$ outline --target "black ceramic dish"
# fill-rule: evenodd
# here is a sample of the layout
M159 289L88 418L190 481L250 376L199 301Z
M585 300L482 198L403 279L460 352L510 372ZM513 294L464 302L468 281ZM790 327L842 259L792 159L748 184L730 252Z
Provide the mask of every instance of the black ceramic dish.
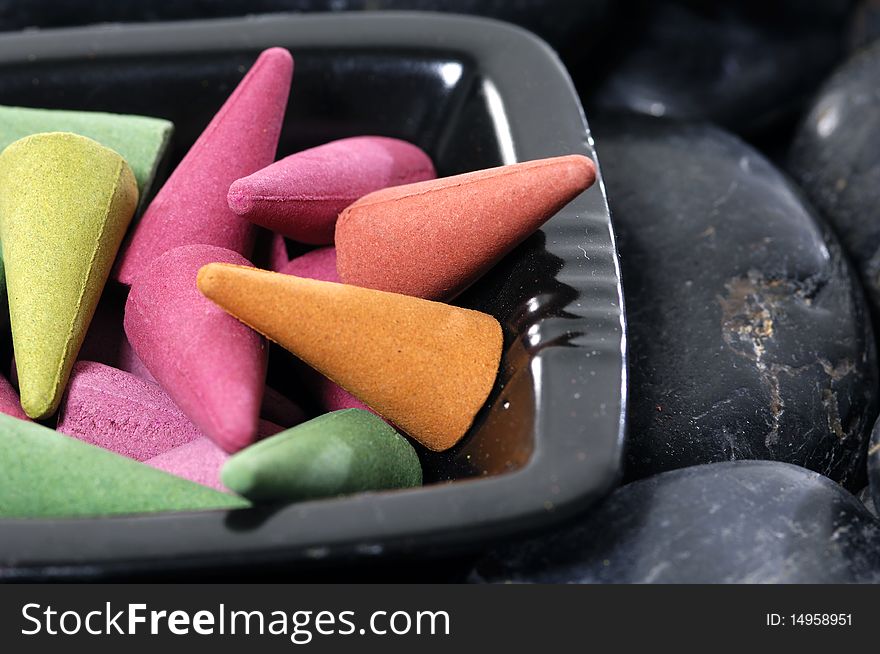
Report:
M538 34L557 49L592 47L598 32L606 32L608 16L616 4L611 0L494 0L127 0L25 0L0 0L0 30L9 31L38 27L44 28L81 26L101 23L166 21L230 17L277 12L356 12L382 10L411 11L435 11L491 17L517 24Z
M463 304L495 314L504 326L506 343L499 383L469 436L451 453L423 457L429 485L420 489L357 496L262 510L67 520L0 520L0 576L20 578L44 574L102 575L282 561L294 565L470 547L513 532L539 528L577 512L610 490L619 476L625 409L625 346L619 273L608 211L601 181L563 210L460 299ZM409 139L429 151L442 176L510 162L571 153L595 155L579 102L565 70L547 46L525 31L493 21L434 15L388 14L364 16L295 16L33 32L0 37L0 103L147 114L169 118L177 124L172 163L181 157L263 47L288 46L296 60L293 91L278 156L335 138L370 132Z

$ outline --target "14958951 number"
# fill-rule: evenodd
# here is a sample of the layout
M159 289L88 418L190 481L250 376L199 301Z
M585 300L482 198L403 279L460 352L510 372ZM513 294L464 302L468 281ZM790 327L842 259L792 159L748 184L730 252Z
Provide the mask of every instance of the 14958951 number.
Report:
M766 626L771 627L802 626L852 626L853 622L852 613L794 613L785 615L778 613L767 613L765 616Z
M793 626L852 626L852 614L842 613L800 613L790 615L790 624Z

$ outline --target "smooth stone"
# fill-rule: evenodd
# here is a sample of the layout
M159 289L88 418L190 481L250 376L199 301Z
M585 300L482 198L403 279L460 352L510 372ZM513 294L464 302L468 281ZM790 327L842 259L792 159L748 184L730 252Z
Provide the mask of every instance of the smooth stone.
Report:
M138 191L133 172L119 154L90 139L75 134L55 132L29 136L8 146L0 156L0 237L5 265L11 327L23 409L32 418L46 418L55 412L123 238L137 205Z
M857 50L865 47L880 38L880 4L875 0L858 0L850 25L850 50Z
M385 422L370 412L353 408L324 415L264 440L232 456L224 465L221 474L222 481L228 488L254 501L297 501L337 496L361 492L413 487L422 484L422 471L418 457L412 445Z
M760 461L738 461L703 465L665 473L624 486L571 527L494 550L477 565L471 580L486 582L587 583L880 583L880 524L855 497L822 475L788 464Z
M768 459L803 465L857 490L864 484L866 437L876 414L877 368L873 337L862 294L836 240L785 177L753 149L721 129L637 117L599 126L596 133L606 187L618 238L627 306L630 382L627 478L633 479L676 468L723 460Z
M880 418L876 421L872 431L868 448L868 461L867 465L869 482L869 489L873 507L880 507Z
M797 132L789 154L789 170L811 200L829 220L858 269L876 318L880 316L880 221L877 216L880 205L880 53L880 42L856 55L837 71L820 91Z
M875 518L878 517L877 511L872 498L870 485L865 487L855 496L863 503L865 507Z
M580 86L591 116L598 110L630 111L655 116L689 120L712 120L736 131L753 133L776 125L798 111L845 51L845 27L849 9L846 2L805 3L792 1L757 4L731 0L717 0L709 5L685 1L641 2L642 11L629 11L626 30L603 53L607 66L586 68Z
M207 298L352 393L381 415L434 452L449 449L465 435L490 393L497 378L503 343L502 327L493 316L481 312L407 296L222 263L209 263L198 272L198 288Z
M223 262L249 266L249 262L237 253L205 244L173 248L157 258L132 286L125 309L124 330L136 354L174 402L204 434L228 452L234 452L250 444L256 439L266 373L267 347L261 336L201 296L196 284L199 269L207 263Z
M192 511L245 508L250 504L240 497L219 492L168 474L114 453L67 436L38 424L0 415L0 508L0 516L7 518L44 518L125 515L172 511Z
M253 224L229 210L226 197L231 183L270 164L274 159L288 98L294 63L289 52L282 48L270 48L263 52L181 161L155 196L134 228L122 250L115 272L115 279L129 286L162 254L177 247L198 244L217 246L236 252L248 258L254 245L256 231Z
M90 138L115 151L129 164L137 182L141 198L147 197L158 167L174 129L172 122L159 118L98 112L56 110L0 106L0 150L20 138L42 132L71 132Z

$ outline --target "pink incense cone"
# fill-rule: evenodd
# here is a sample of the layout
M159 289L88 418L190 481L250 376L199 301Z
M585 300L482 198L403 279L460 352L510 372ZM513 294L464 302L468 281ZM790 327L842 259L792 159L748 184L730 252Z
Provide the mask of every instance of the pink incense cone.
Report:
M404 141L384 137L364 136L339 140L291 155L233 183L229 188L228 199L229 207L238 215L299 242L319 245L333 243L337 215L346 207L364 195L387 187L432 179L436 176L432 161L421 149Z
M152 376L137 356L127 339L123 327L124 310L127 293L122 293L113 288L107 288L104 293L91 322L78 356L78 361L94 361L130 373L147 381L156 383Z
M339 279L336 268L336 250L333 246L315 249L291 260L278 271L284 274L339 283Z
M24 420L31 420L24 412L21 406L19 396L12 384L4 377L0 374L0 412Z
M289 262L288 249L284 237L278 233L273 233L270 247L269 258L269 268L274 271L278 271Z
M203 433L228 452L235 452L255 441L265 379L267 350L261 336L231 316L201 294L196 285L197 273L202 266L216 261L246 266L252 265L240 255L221 248L204 245L192 245L173 249L160 256L133 285L125 309L124 328L130 342L139 358L175 403Z
M325 376L312 369L308 369L307 374L313 375L312 385L317 395L319 404L321 409L326 412L330 412L345 409L360 409L376 413L373 410L350 393L335 383Z
M336 229L337 267L341 280L348 284L440 301L453 299L596 180L595 164L586 156L570 155L514 164L451 177L384 189L367 195L345 209L339 216Z
M201 437L201 433L160 387L126 372L96 362L78 361L74 366L68 387L61 403L57 431L139 461L143 461Z
M287 428L294 426L303 422L307 419L307 415L302 408L279 392L267 386L264 393L261 411L261 417L267 420Z
M262 228L258 228L253 252L252 263L258 268L271 270L277 272L282 267L288 263L290 259L285 238L279 234L271 232Z
M145 464L191 481L223 491L228 491L220 479L220 469L230 456L209 439L200 437L192 441L145 461ZM260 420L259 437L262 438L273 435L284 429L267 421Z
M129 285L148 268L152 261L168 250L182 245L203 244L218 246L249 256L253 246L254 224L229 210L226 197L231 183L270 164L274 159L290 88L293 66L291 54L282 48L271 48L261 54L250 70L171 175L150 204L122 251L116 272L116 279Z
M188 443L175 448L145 461L146 465L162 470L176 476L222 491L227 490L220 480L220 470L227 459L229 455L208 438L199 438Z
M326 247L314 250L292 260L278 272L286 274L323 281L340 282L336 269L336 251L334 247ZM320 408L327 412L350 408L355 408L373 411L365 404L323 375L311 368L306 367L302 372L307 386L313 389Z

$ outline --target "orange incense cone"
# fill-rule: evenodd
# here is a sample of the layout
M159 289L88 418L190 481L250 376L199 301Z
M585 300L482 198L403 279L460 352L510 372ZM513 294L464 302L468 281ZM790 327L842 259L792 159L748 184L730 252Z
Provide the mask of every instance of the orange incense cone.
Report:
M213 263L200 268L197 285L202 293L229 313L282 346L337 383L434 452L448 449L462 438L493 388L501 357L502 339L501 327L493 317L475 311L396 294L304 278L228 264Z
M577 154L521 163L440 179L393 187L368 194L340 213L336 226L337 270L344 283L436 300L448 300L462 292L565 205L595 182L595 166L589 158Z

